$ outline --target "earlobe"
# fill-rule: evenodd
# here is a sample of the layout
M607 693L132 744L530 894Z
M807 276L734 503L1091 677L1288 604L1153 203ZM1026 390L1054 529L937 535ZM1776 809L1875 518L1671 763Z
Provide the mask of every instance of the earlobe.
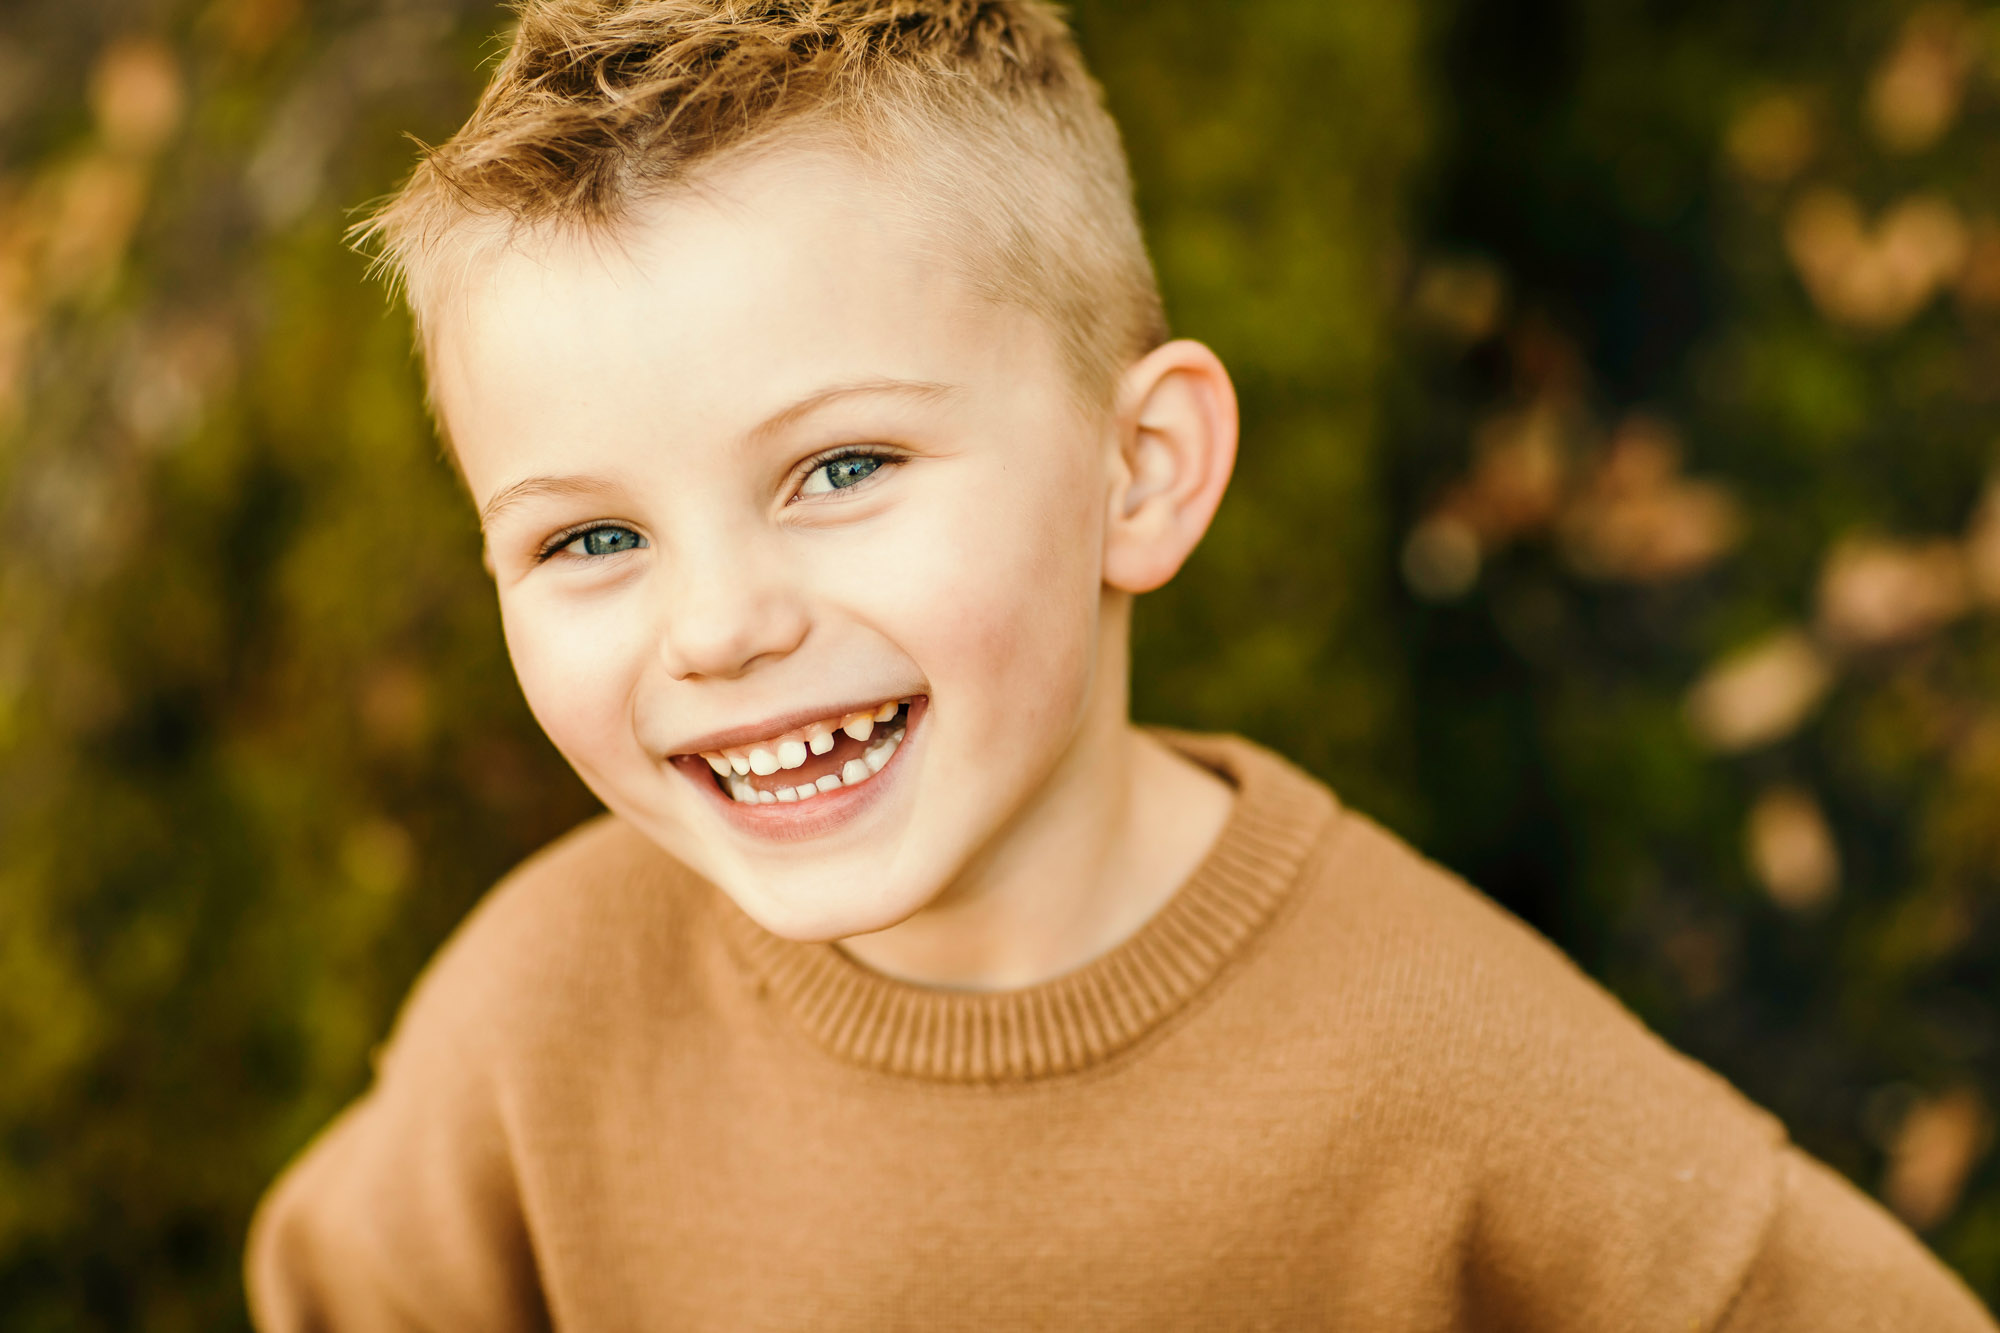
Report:
M1139 594L1161 586L1174 575L1206 531L1225 490L1235 459L1238 431L1237 405L1232 383L1219 358L1202 343L1176 339L1134 362L1122 376L1114 426L1117 434L1104 553L1104 582L1122 591Z

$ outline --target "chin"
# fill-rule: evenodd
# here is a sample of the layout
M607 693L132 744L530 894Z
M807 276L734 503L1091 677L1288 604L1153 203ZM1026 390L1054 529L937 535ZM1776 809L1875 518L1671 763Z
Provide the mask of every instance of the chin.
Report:
M879 876L859 875L846 882L811 876L787 877L740 889L728 885L725 890L747 916L773 935L799 943L824 943L887 929L905 921L928 905L937 895L941 885L887 885Z

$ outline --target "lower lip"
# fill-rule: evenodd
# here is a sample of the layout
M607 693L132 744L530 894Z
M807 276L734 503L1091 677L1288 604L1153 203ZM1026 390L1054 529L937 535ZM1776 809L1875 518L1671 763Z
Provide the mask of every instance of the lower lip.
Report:
M706 762L698 756L681 756L671 761L721 809L723 817L741 832L769 841L802 841L822 836L850 822L886 797L891 786L897 781L906 756L918 739L919 724L927 711L928 697L912 697L905 716L903 738L887 764L865 782L832 790L803 802L766 804L737 801L721 789Z

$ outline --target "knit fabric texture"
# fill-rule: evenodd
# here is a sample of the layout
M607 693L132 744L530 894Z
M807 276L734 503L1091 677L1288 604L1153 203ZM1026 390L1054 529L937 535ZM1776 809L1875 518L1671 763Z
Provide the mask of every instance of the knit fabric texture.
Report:
M1899 1221L1788 1140L1782 1125L1711 1071L1674 1051L1532 929L1356 812L1281 757L1234 737L1159 734L1237 789L1230 821L1188 882L1137 932L1083 968L1027 989L987 993L929 989L873 973L834 946L781 940L629 827L605 815L544 849L488 895L431 963L404 1007L369 1090L322 1132L259 1206L245 1261L254 1318L262 1330L818 1330L1289 1330L1760 1333L1764 1330L1995 1333L1982 1304Z

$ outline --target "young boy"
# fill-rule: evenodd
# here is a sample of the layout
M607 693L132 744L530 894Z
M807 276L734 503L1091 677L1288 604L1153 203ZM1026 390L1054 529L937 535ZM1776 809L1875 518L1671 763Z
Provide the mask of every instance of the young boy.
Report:
M1128 609L1186 559L1222 497L1237 441L1232 387L1212 352L1166 334L1116 135L1058 17L1036 0L534 0L475 115L370 226L416 311L434 402L482 519L512 659L537 719L610 811L541 852L487 897L416 986L369 1092L326 1131L265 1200L248 1249L252 1309L265 1330L779 1329L1992 1330L1977 1300L1906 1232L1715 1075L1670 1050L1536 934L1396 841L1284 760L1238 739L1135 730L1126 708Z

